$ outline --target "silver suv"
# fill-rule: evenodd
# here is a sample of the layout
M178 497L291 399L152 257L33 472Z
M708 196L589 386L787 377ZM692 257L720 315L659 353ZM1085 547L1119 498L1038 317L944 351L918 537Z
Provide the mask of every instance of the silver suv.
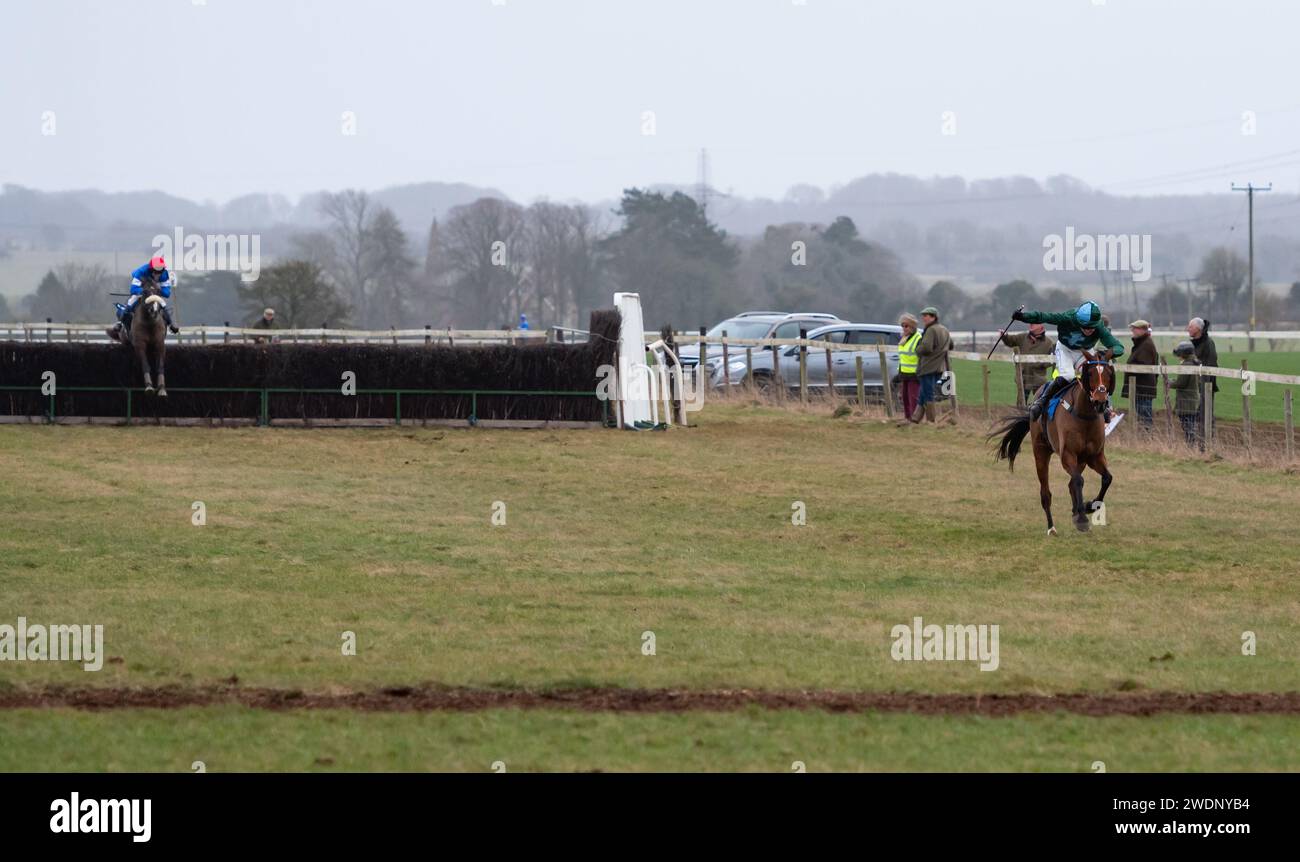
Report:
M722 345L720 339L724 330L729 338L759 339L776 338L798 338L801 330L810 331L834 323L846 323L833 314L811 312L793 313L766 311L747 311L716 324L705 334L708 339L718 338L716 342L708 341L707 359L711 373L722 365ZM684 367L693 368L699 364L700 344L682 345L678 358ZM729 350L733 359L738 352L744 358L744 346L730 345ZM761 352L761 348L755 348L755 354Z
M835 390L856 391L856 360L860 355L863 360L864 386L879 390L883 386L878 347L900 344L902 331L898 325L872 324L854 324L841 321L809 331L808 340L823 341L838 345L861 346L861 350L837 350L831 352L831 375L828 376L824 351L810 347L806 363L809 388L825 390L833 383ZM785 387L793 388L799 385L799 346L778 347L780 378ZM756 385L764 389L775 382L771 348L753 351L753 371ZM731 352L727 377L732 385L743 385L747 372L744 348ZM724 380L720 356L715 360L711 350L709 357L711 386L722 386ZM891 381L898 375L899 359L897 352L886 354ZM798 337L797 327L794 335L788 337Z

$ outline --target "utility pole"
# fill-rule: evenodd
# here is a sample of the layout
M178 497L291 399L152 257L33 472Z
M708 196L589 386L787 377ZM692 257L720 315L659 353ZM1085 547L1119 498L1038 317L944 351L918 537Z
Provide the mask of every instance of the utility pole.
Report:
M1161 273L1162 285L1160 293L1165 297L1166 314L1167 324L1170 328L1174 325L1172 313L1172 303L1169 291L1169 273ZM1155 310L1153 307L1153 315Z
M1253 194L1258 191L1271 191L1273 186L1270 182L1267 187L1256 187L1248 182L1244 188L1234 184L1231 189L1235 191L1245 191L1248 196L1248 275L1250 291L1251 309L1249 324L1249 330L1251 334L1248 339L1248 350L1254 351L1254 340L1253 333L1256 327L1255 283L1254 272L1253 237Z
M709 197L711 193L709 155L707 149L701 148L698 158L697 179L696 198L702 214L706 219Z
M1187 286L1188 316L1189 321L1194 315L1193 309L1194 307L1194 290L1193 285L1194 279L1190 278L1186 279Z

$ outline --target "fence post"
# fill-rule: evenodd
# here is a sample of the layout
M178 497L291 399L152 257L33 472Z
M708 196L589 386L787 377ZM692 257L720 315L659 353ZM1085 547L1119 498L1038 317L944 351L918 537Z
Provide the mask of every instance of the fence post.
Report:
M1252 444L1253 433L1250 406L1250 396L1246 395L1243 388L1242 400L1243 440L1244 444L1249 454ZM1246 359L1241 359L1241 368L1243 372L1248 371L1248 363Z
M972 328L971 333L971 352L977 352L976 334L976 330Z
M1213 455L1214 430L1213 393L1213 376L1207 381L1202 384L1202 444L1206 453Z
M828 346L825 351L828 392L829 397L833 401L836 396L836 383L834 375L832 352Z
M1292 391L1289 387L1284 394L1284 416L1286 451L1288 463L1294 459L1294 437L1293 404Z
M855 355L856 365L856 391L859 409L865 409L865 397L864 366L862 354Z
M1013 360L1015 372L1016 396L1016 407L1023 408L1026 404L1024 390L1024 377L1023 366L1019 359L1019 354L1013 354L1012 360Z
M753 370L753 350L752 346L746 346L746 385L752 393L754 387Z
M707 342L703 337L707 332L706 327L700 326L697 331L702 337L699 342L698 365L697 375L699 375L699 379L704 379L703 375L707 374Z
M1170 390L1168 374L1165 364L1162 359L1161 366L1161 377L1163 382L1164 404L1164 411L1166 419L1167 430L1172 440L1174 431L1173 418L1173 406L1170 397Z
M200 332L201 344L206 346L207 342L206 335L207 337L206 325L204 325Z
M722 330L723 372L723 383L724 393L730 395L730 372L729 347L727 339L727 330Z
M959 409L956 382L956 375L952 372L952 386L953 390L951 398L951 416L953 420L959 419ZM948 369L951 372L950 362Z
M770 345L773 364L773 377L778 400L783 402L785 395L783 378L781 374L778 345Z
M889 367L887 361L887 355L882 342L878 341L877 346L882 378L882 394L887 418L893 419L894 415L892 396L892 390Z
M47 343L50 343L52 339L51 336L51 328L52 318L47 317L46 321L47 325L46 327Z
M799 346L799 395L801 404L807 404L807 350L806 346L802 342ZM807 330L800 327L799 334L801 342L806 339Z
M230 323L228 320L224 322L225 331L223 333L223 343L229 343L229 331Z
M982 364L983 392L984 409L986 416L986 420L991 420L991 409L989 391L989 383L990 369L987 362Z
M65 321L65 339L68 343L72 343L72 338L71 321Z

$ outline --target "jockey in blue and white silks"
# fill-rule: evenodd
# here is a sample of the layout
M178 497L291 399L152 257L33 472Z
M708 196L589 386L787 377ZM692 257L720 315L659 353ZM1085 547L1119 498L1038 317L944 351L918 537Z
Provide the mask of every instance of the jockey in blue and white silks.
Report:
M173 281L167 268L165 258L161 255L154 255L149 262L135 269L131 274L130 296L125 304L116 304L119 320L113 332L114 337L120 337L123 332L129 332L135 307L142 294L142 278L152 278L156 280L163 298L170 298ZM169 308L164 301L162 311L165 322L173 334L180 332L172 320Z

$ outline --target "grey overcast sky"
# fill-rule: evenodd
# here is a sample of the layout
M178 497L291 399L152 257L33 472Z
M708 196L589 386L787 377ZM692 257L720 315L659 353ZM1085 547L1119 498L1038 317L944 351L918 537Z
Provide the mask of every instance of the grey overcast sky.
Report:
M518 200L611 198L630 185L694 182L699 147L710 149L713 185L743 195L780 197L797 182L828 187L871 172L979 177L1068 173L1107 190L1145 194L1226 190L1233 180L1274 181L1279 189L1300 191L1300 93L1296 65L1300 7L1284 0L789 0L316 0L44 0L5 4L0 39L0 181L44 189L158 190L221 202L248 192L303 192L427 181L464 182L496 187ZM342 134L344 111L356 113L356 135ZM956 134L943 135L944 111L955 113ZM642 134L645 111L654 111L655 135ZM1255 111L1255 135L1244 130L1246 111Z

